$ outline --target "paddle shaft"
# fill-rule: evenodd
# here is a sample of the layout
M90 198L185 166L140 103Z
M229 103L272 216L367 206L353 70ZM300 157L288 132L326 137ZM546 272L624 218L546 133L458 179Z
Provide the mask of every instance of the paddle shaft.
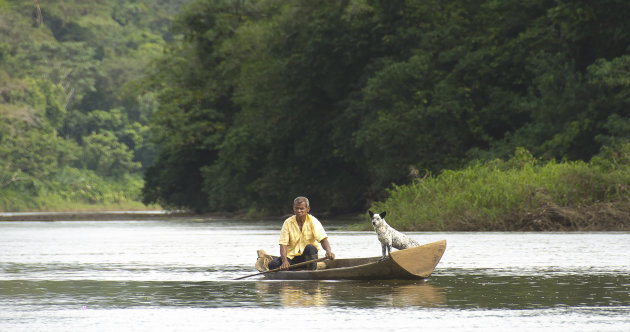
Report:
M290 265L288 269L291 269L297 267L303 266L308 264L315 263L329 259L326 257L322 257L324 258L320 258L303 262L291 265ZM268 273L277 272L282 270L281 268L278 268L274 269L249 275L241 277L240 277L233 280L238 280L254 276Z

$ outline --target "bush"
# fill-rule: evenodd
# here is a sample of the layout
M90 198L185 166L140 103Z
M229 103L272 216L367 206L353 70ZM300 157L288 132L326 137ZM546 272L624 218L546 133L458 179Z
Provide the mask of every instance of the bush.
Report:
M143 185L143 181L140 175L130 176L114 179L103 178L88 170L80 170L68 167L60 170L50 179L42 181L36 181L30 178L13 183L0 189L0 211L66 211L83 210L138 209L147 208L140 202L141 189Z
M548 230L617 230L630 229L630 207L630 169L627 157L630 145L626 145L616 152L606 149L589 163L580 161L562 162L543 162L535 160L526 150L518 149L514 156L506 162L496 160L484 163L478 162L459 171L447 170L437 176L420 179L407 186L395 186L389 192L389 198L372 206L374 212L388 211L388 223L401 230L436 231L473 231Z

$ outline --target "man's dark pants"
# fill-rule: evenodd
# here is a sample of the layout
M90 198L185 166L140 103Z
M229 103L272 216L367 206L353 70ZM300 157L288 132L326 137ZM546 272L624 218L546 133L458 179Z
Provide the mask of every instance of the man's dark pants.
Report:
M300 263L318 258L318 251L316 247L310 244L304 248L302 255L296 256L292 259L289 259L290 266L295 264ZM280 267L282 263L281 257L275 257L269 262L268 267L270 270L275 269ZM314 270L313 266L309 267Z

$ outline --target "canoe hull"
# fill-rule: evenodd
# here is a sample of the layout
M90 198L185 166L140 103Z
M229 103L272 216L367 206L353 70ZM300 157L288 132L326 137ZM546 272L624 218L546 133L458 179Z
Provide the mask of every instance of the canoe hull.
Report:
M421 279L429 277L439 262L446 248L446 241L442 240L416 247L392 252L387 258L376 257L352 259L336 259L332 261L326 261L326 268L319 270L282 271L265 274L265 279L286 280L374 280L397 279Z

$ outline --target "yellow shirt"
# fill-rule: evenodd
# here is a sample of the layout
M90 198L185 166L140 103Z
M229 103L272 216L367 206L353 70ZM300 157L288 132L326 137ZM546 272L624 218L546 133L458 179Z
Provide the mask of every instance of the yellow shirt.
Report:
M302 255L304 249L306 245L311 244L319 250L321 249L319 242L328 237L323 227L318 219L308 214L301 231L297 223L296 215L294 215L284 221L281 231L279 244L287 246L287 257L290 259Z

